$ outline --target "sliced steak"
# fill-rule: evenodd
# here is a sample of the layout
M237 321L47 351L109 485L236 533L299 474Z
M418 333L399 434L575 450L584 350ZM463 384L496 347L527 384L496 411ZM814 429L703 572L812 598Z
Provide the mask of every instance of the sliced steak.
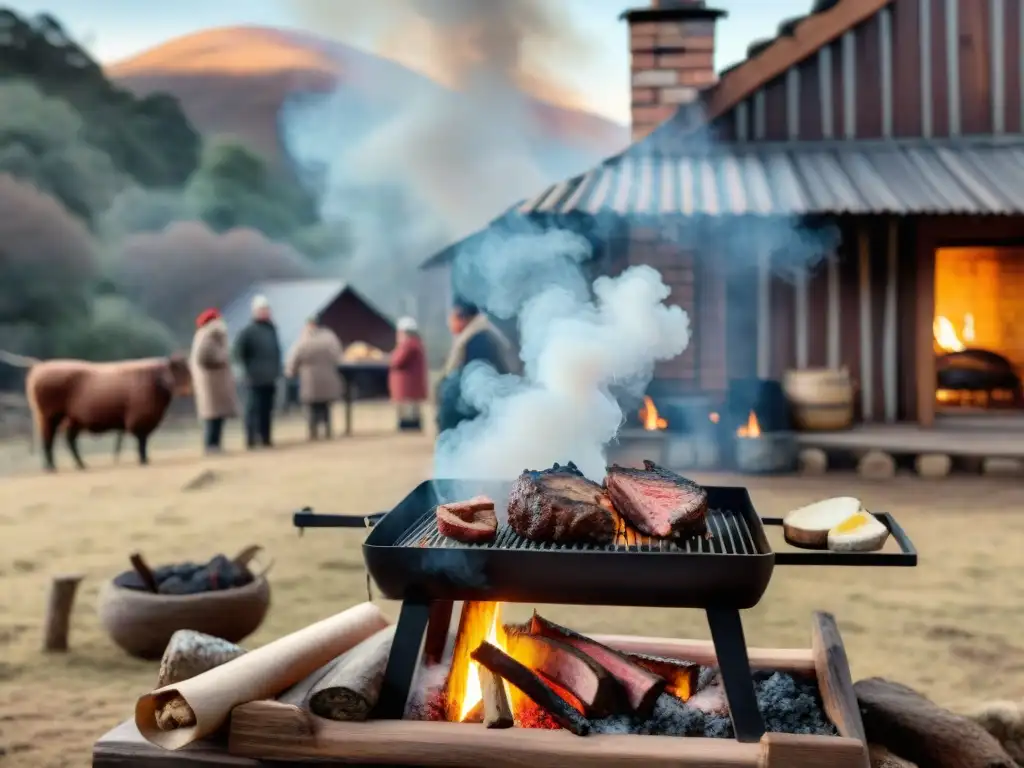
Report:
M660 538L686 538L706 534L707 493L702 487L690 480L645 460L643 470L613 466L608 469L605 484L614 507L628 522L644 534Z
M603 488L586 478L571 462L563 467L556 463L551 469L540 471L525 470L514 482L510 495L508 507L509 526L520 536L537 542L610 544L614 541L617 528L615 512Z
M469 500L438 505L435 513L439 532L446 537L464 543L475 544L492 542L496 538L498 523L493 500L484 496L478 496Z

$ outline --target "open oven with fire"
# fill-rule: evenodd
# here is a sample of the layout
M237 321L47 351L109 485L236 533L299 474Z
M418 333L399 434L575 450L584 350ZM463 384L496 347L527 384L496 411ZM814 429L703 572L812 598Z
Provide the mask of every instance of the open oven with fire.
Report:
M978 247L938 248L935 263L935 313L933 321L934 350L936 357L936 406L946 412L1024 409L1024 389L1021 384L1024 367L1024 250L1017 248Z
M511 482L434 480L422 483L390 512L365 518L315 514L308 509L294 515L297 528L369 526L363 550L368 573L386 598L403 601L375 709L364 723L322 722L305 740L307 753L344 759L397 765L612 766L625 764L755 766L825 765L835 768L868 768L867 751L842 642L833 618L816 614L810 650L748 650L740 613L760 602L776 565L911 566L918 560L912 544L889 514L877 513L898 547L888 552L772 551L765 526L782 525L782 519L759 517L744 487L707 487L706 534L683 540L656 539L623 527L607 545L526 540L509 525L505 502L495 502L498 519L494 540L469 545L445 536L439 528L437 508L478 493L495 500L509 498ZM623 636L586 636L536 613L524 624L505 624L501 610L506 603L607 605L698 609L706 613L712 642ZM254 722L245 732L250 744L270 743ZM779 725L794 716L801 722Z

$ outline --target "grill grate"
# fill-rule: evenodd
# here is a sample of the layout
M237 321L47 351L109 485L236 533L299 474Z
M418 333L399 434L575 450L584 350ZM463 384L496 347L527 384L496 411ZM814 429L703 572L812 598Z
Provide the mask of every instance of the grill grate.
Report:
M620 531L614 545L600 546L585 544L566 545L549 542L535 542L519 536L506 523L500 526L495 542L482 544L466 544L446 538L438 531L434 509L396 543L400 547L439 548L463 548L472 549L565 552L628 552L751 555L760 555L746 518L740 513L727 510L714 509L708 511L706 518L711 538L695 537L678 543L669 540L648 537L629 529Z

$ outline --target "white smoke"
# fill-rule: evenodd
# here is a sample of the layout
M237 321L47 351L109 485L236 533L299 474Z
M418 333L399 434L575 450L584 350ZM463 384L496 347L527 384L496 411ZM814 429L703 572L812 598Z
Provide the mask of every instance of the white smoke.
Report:
M459 479L495 478L510 479L526 469L539 469L572 460L586 476L600 482L605 474L605 446L614 438L625 418L618 399L641 398L652 377L655 363L682 354L691 336L689 317L680 307L665 304L670 292L657 271L647 266L633 266L616 277L600 277L588 287L582 265L589 252L588 243L576 234L557 230L532 236L524 235L508 238L483 251L468 270L486 300L478 302L498 315L512 316L518 307L524 374L499 376L489 365L469 364L463 374L463 397L482 413L478 418L440 436L435 454L435 476Z

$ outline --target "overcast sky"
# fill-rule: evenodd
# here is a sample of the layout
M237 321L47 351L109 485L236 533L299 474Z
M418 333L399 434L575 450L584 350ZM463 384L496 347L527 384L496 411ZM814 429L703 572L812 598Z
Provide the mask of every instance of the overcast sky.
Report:
M257 25L303 28L302 19L290 11L288 0L177 0L153 3L141 0L21 0L12 4L20 13L31 14L45 11L54 15L103 62L113 62L149 48L169 39L210 27L241 25ZM583 93L592 109L622 122L628 122L628 57L625 34L625 23L618 20L619 13L633 5L622 0L550 0L568 5L580 30L599 41L606 54L583 69L566 73L567 78L576 89ZM707 3L727 11L729 16L720 22L716 58L719 69L741 60L748 45L756 39L773 36L779 21L807 12L812 0L719 0ZM335 0L339 8L350 2L366 3L373 0ZM351 44L360 45L360 40L344 40Z

